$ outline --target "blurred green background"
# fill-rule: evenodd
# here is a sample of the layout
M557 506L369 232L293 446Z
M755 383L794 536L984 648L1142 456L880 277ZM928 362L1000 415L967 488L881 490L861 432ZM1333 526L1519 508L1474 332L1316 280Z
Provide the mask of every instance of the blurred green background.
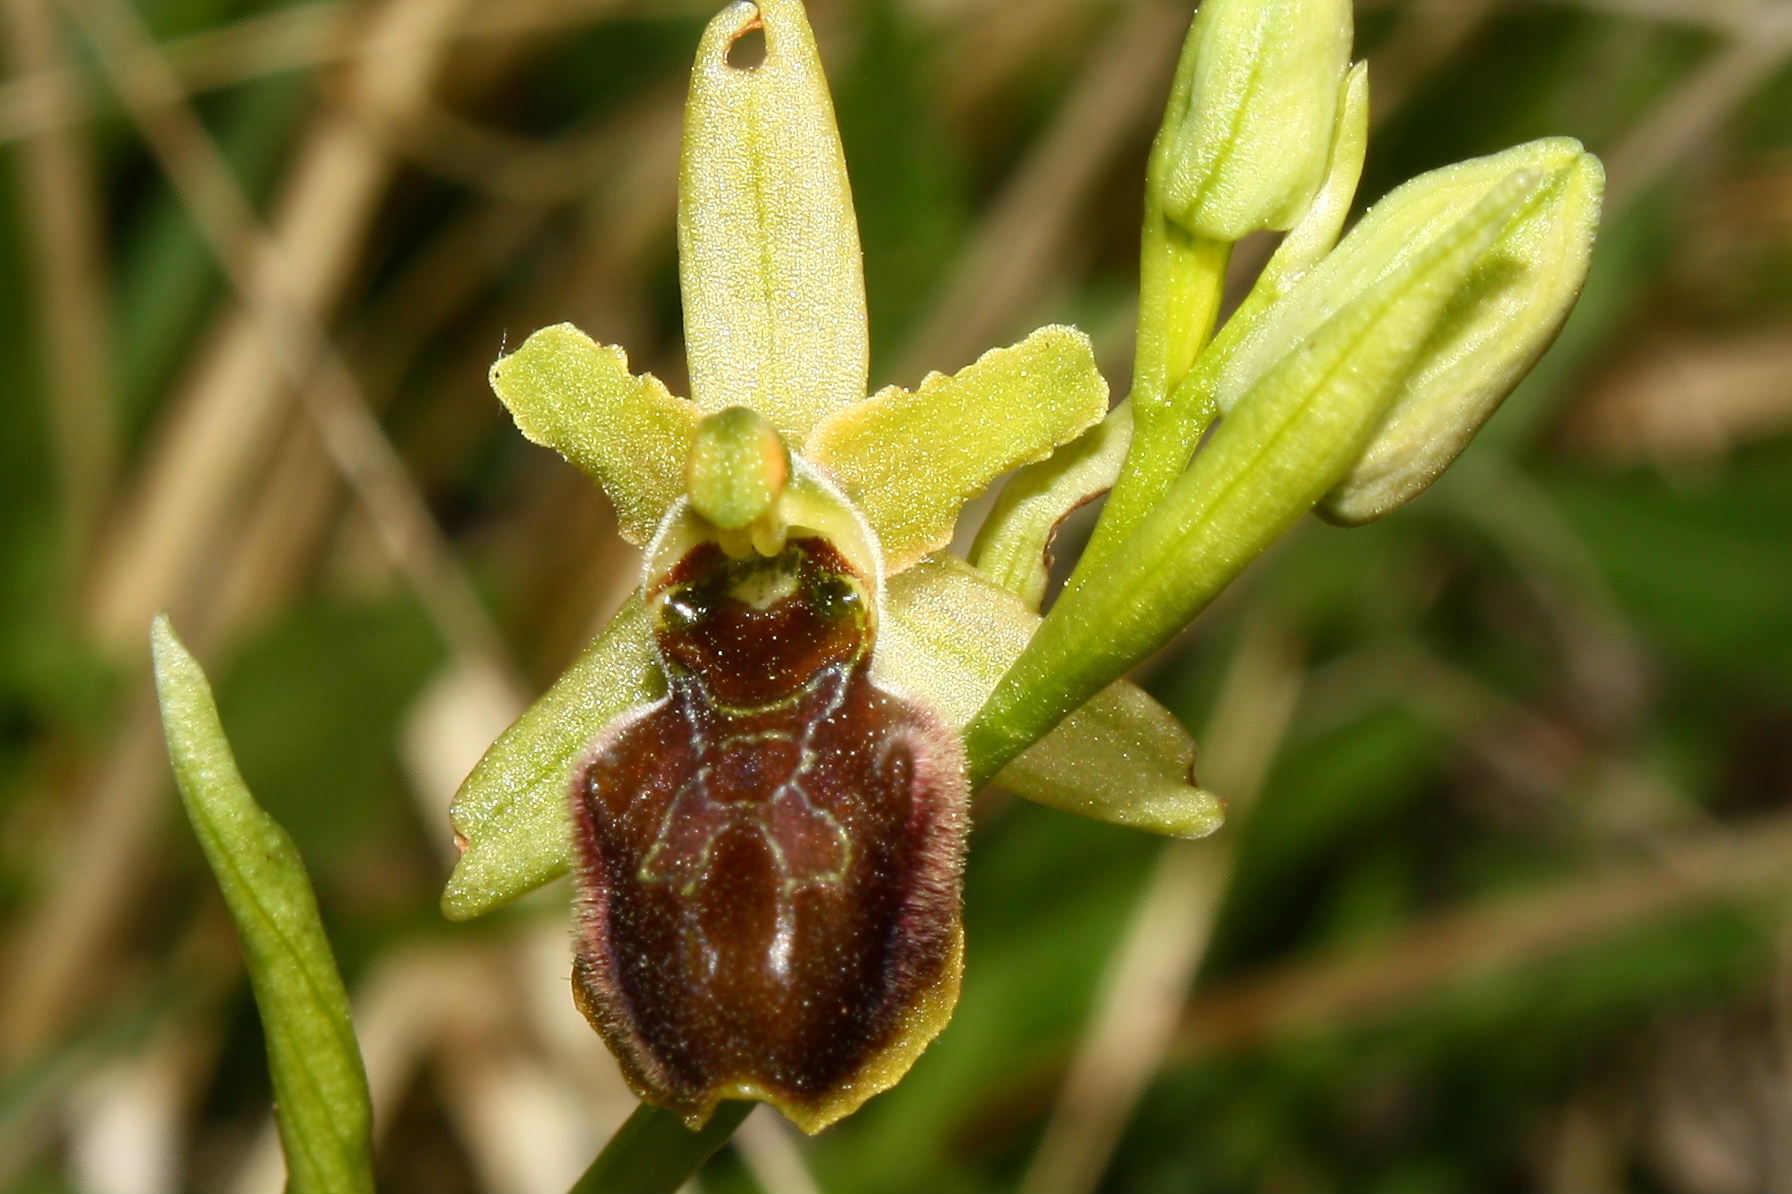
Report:
M711 1191L1767 1191L1792 1189L1792 13L1786 0L1384 0L1358 8L1377 114L1365 198L1423 169L1548 133L1580 136L1612 170L1606 221L1586 297L1556 347L1448 477L1413 507L1363 530L1303 524L1145 675L1202 742L1204 783L1232 799L1232 822L1210 841L1178 846L989 795L980 804L966 893L969 969L958 1017L901 1086L813 1142L760 1115L701 1179ZM572 1179L633 1102L570 1001L564 883L481 923L449 925L434 906L450 858L445 803L479 750L572 655L635 581L600 494L568 465L517 435L484 385L489 362L540 324L570 319L682 388L672 209L683 76L711 4L692 0L3 0L0 137L0 1191L277 1191L260 1034L228 921L174 801L146 679L148 619L163 606L212 672L247 779L304 850L357 1007L378 1110L381 1182L388 1191L549 1191ZM1142 170L1190 0L815 0L864 232L878 384L953 369L1051 319L1088 329L1115 384L1127 375Z

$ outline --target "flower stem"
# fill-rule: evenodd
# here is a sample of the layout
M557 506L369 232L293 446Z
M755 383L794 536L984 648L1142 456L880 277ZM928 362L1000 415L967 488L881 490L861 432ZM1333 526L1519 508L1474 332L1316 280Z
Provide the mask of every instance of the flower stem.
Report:
M1132 389L1127 401L1133 412L1134 432L1130 451L1084 555L1090 569L1110 557L1158 502L1188 462L1214 412L1203 407L1199 388L1186 394L1191 372L1214 331L1223 297L1233 244L1191 235L1167 220L1157 199L1149 199L1141 251L1140 308Z
M1165 404L1212 334L1223 297L1226 275L1232 252L1232 243L1195 236L1171 224L1154 206L1148 207L1141 247L1140 307L1131 395L1138 413L1145 416Z
M753 1108L751 1101L722 1101L702 1130L690 1131L679 1116L664 1109L642 1102L614 1135L588 1169L571 1187L568 1194L674 1194L730 1139Z

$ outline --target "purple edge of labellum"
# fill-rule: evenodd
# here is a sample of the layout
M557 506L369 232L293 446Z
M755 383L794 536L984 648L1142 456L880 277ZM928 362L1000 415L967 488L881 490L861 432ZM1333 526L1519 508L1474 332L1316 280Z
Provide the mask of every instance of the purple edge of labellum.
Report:
M723 1097L761 1097L812 1132L849 1112L900 1077L949 1017L956 994L962 946L959 909L968 793L962 749L937 713L872 681L873 609L861 578L823 538L798 538L776 557L731 561L711 542L692 548L648 593L668 694L606 726L575 773L571 787L579 898L575 997L617 1056L636 1093L700 1125ZM779 585L762 608L741 599L742 584ZM708 585L708 593L677 611L684 624L668 622L667 603ZM819 603L824 587L846 606L829 614ZM717 685L730 686L729 705L717 699Z

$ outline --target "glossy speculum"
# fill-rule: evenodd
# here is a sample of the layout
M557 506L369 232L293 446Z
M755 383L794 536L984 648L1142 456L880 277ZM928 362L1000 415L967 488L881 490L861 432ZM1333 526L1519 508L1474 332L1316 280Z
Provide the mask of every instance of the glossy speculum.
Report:
M708 541L690 550L648 593L667 696L607 728L574 778L572 796L582 906L575 984L580 1005L609 1042L640 1095L700 1123L723 1097L765 1098L811 1132L847 1113L900 1076L951 1013L960 963L959 904L967 781L956 741L927 708L878 686L871 674L877 609L865 581L825 539L801 536L776 555L735 559Z

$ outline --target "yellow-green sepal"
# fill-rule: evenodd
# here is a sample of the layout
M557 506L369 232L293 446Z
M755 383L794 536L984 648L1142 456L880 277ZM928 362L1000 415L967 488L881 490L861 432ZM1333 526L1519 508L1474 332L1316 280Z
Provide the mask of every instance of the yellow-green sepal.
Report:
M1106 410L1107 386L1096 366L1088 337L1074 328L1053 325L1040 329L1016 345L991 351L951 377L932 373L913 392L893 386L826 418L810 436L803 453L825 471L864 514L879 537L888 570L896 573L949 543L961 506L1010 469L1045 458L1096 422Z
M1179 837L1201 837L1217 829L1223 817L1223 802L1194 783L1195 743L1176 718L1136 686L1121 681L1100 692L1012 762L995 779L1002 787L1038 803L1098 820ZM880 679L929 701L956 732L968 724L1039 625L1039 618L1014 595L962 561L941 552L889 580L876 660Z
M868 334L859 240L841 146L820 59L801 3L795 0L732 3L710 23L698 50L687 109L679 192L678 240L693 401L706 413L744 405L764 415L793 444L800 443L813 425L829 412L863 398L867 390ZM763 59L755 65L731 62L737 43L756 31L764 34Z
M574 771L598 733L619 715L661 696L664 684L653 655L648 618L638 597L632 598L579 658L488 750L457 792L449 816L462 852L441 900L448 918L462 921L484 914L564 874L570 863L569 785Z
M626 353L621 348L599 344L572 325L563 323L536 331L515 352L500 358L490 369L490 383L527 439L554 449L595 479L614 503L621 537L638 546L647 543L673 502L684 493L685 469L700 417L696 406L671 394L655 376L630 374Z

